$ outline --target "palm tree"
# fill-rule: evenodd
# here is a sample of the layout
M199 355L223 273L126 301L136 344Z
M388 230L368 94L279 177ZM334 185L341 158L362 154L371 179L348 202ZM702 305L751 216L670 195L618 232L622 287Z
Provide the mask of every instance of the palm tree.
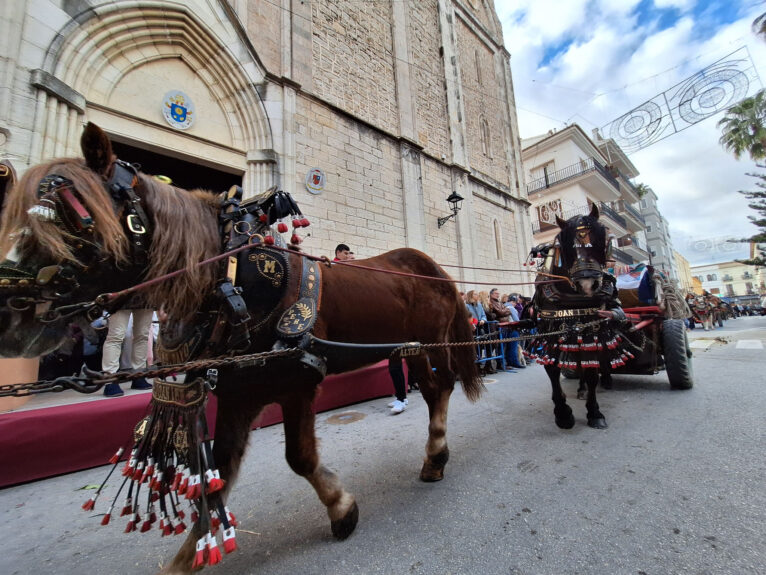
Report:
M746 152L754 161L766 159L766 90L761 90L753 96L745 99L728 109L724 117L717 123L717 127L722 128L722 135L718 142L727 150L732 153L738 160Z

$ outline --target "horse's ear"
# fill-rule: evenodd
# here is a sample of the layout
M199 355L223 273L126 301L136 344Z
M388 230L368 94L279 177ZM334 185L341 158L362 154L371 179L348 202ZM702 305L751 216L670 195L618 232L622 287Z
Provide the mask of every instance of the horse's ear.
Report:
M83 132L81 139L81 147L87 166L92 170L102 176L106 174L113 161L113 154L110 141L106 134L95 124L88 122Z
M566 229L567 223L567 221L562 219L558 216L556 216L556 221L557 225L563 230Z
M598 206L594 203L593 202L592 207L590 214L589 214L591 218L598 219L599 217L599 211Z

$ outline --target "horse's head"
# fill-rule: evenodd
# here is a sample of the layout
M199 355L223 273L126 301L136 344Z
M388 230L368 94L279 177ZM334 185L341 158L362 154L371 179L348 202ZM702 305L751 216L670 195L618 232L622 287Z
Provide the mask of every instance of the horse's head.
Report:
M561 229L558 237L561 265L575 285L577 290L586 296L592 296L600 289L609 246L606 229L599 221L598 207L594 204L589 215L585 216L576 216L566 221L557 217L557 223Z
M137 174L126 165L115 162L109 141L99 127L89 124L81 140L84 160L60 159L30 168L7 195L0 228L0 253L3 257L0 267L0 357L32 357L47 353L56 348L66 335L67 325L87 308L85 303L94 300L98 294L126 285L130 274L136 274L137 266L131 260L135 254L125 227L129 225L136 236L146 236L147 224L134 216L125 222L127 212L133 208L124 200L119 200L116 188L122 185L132 186L137 180Z

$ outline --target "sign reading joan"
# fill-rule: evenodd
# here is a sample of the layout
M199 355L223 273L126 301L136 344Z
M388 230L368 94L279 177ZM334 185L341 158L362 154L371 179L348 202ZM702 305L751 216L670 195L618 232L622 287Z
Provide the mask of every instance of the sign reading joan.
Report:
M317 194L321 193L325 185L325 174L320 168L313 168L307 173L305 185L308 191L313 194Z
M195 118L195 109L191 98L181 91L174 90L166 93L163 99L162 108L163 115L168 123L173 127L178 129L185 130L191 127Z

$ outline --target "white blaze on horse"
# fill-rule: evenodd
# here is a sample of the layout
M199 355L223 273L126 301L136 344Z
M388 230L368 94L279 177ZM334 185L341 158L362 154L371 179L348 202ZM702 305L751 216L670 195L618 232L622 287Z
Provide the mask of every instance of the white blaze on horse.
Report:
M205 191L184 191L140 173L114 157L109 140L97 126L88 123L81 142L85 160L59 159L29 169L8 196L0 230L0 253L9 254L0 265L0 357L34 357L54 351L62 342L72 321L88 322L85 313L118 308L122 298L104 297L182 269L186 272L148 286L143 292L151 307L164 309L169 317L159 341L159 354L173 363L229 354L297 350L297 355L276 356L261 366L250 360L219 367L215 392L218 402L215 438L212 448L200 409L213 375L202 370L188 372L183 383L156 381L151 414L136 429L138 439L123 472L130 484L128 512L135 530L139 516L160 505L163 532L182 530L177 505L190 502L198 515L183 546L165 572L182 574L221 558L214 532L220 525L226 550L231 551L234 521L223 503L238 471L253 421L267 403L280 403L284 418L286 459L291 468L310 483L327 509L333 534L340 539L350 536L358 520L357 504L335 474L319 463L311 402L325 373L343 373L387 358L398 342L444 343L473 341L466 309L450 277L426 255L411 249L400 249L354 263L394 273L388 274L310 261L295 250L277 250L258 238L273 237L272 225L284 232L282 218L292 216L295 227L306 224L289 196L278 191L258 202L240 202L236 192L217 196ZM447 405L458 376L468 399L475 400L482 390L471 347L434 347L405 359L429 409L428 437L420 476L423 481L440 481L449 456L446 435ZM244 249L225 263L201 266L195 264L238 246ZM328 340L369 346L332 346Z

